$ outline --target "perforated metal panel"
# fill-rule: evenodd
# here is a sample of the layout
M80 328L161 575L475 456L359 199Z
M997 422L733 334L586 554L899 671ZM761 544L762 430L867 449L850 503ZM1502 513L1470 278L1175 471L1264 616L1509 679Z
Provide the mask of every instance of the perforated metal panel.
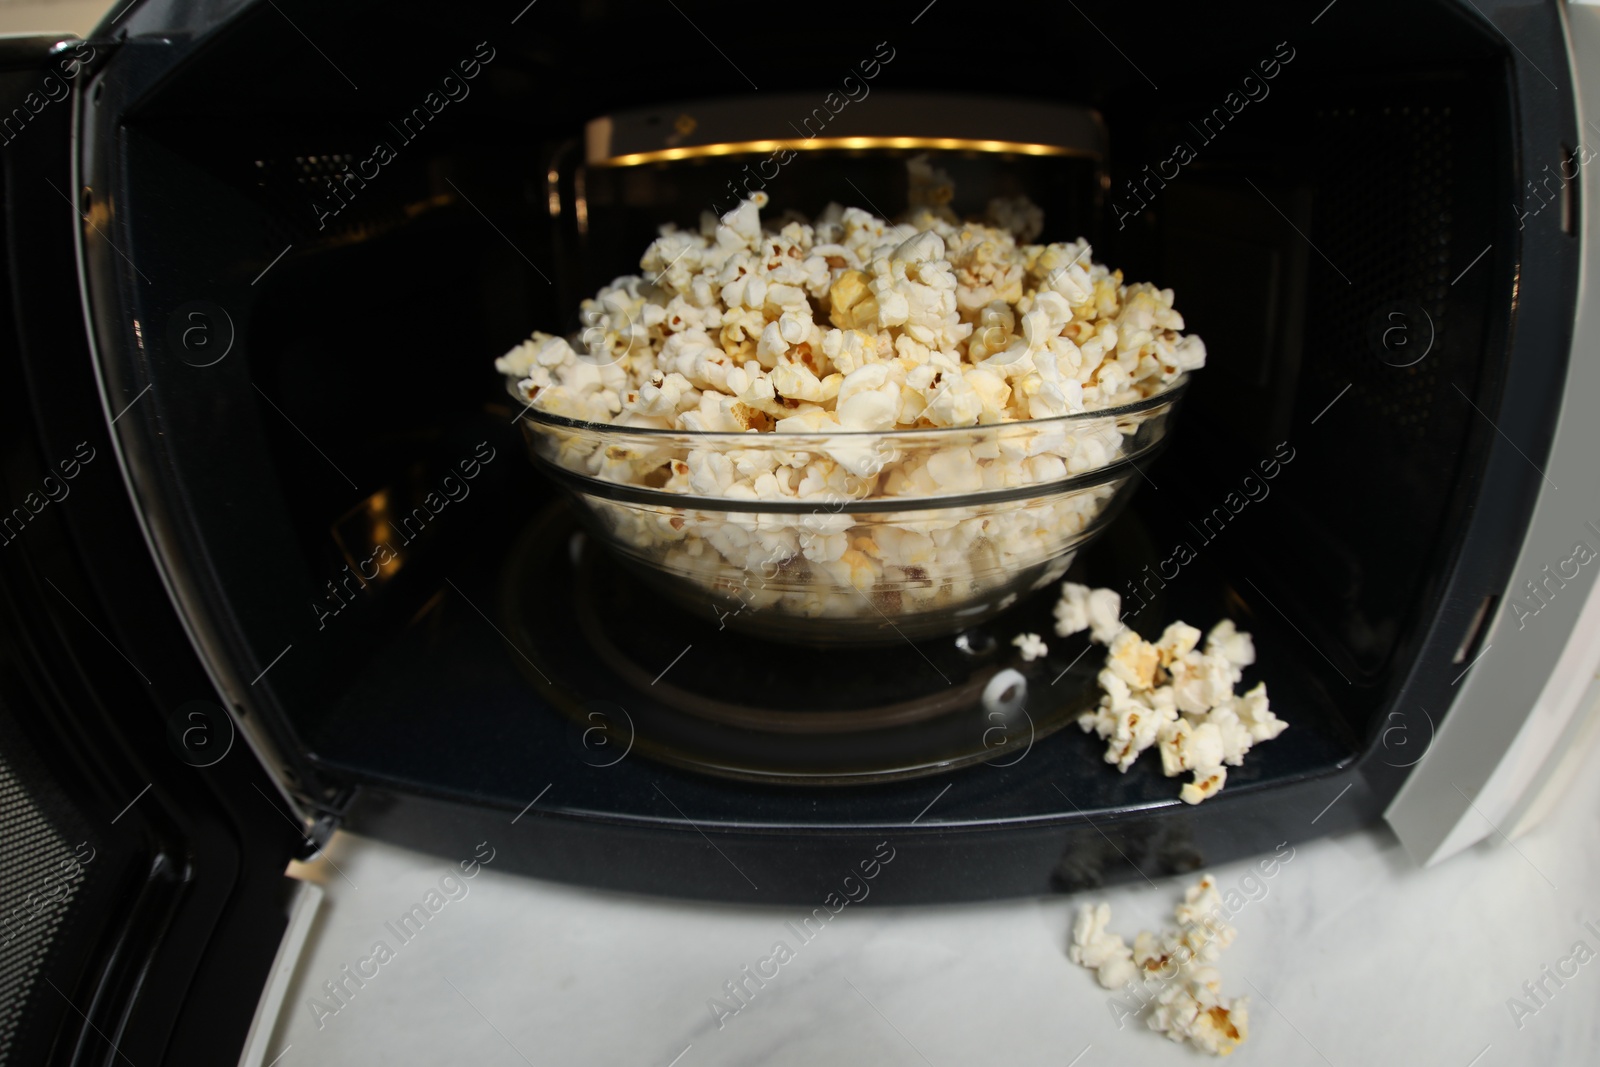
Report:
M0 706L0 1066L25 1063L18 1050L30 1021L56 1015L63 993L52 990L44 971L56 949L75 926L84 907L85 887L98 875L96 846L87 838L79 811L37 771L6 710ZM47 998L56 1002L47 1013L34 1010L34 1005Z
M1364 426L1409 447L1432 438L1436 404L1451 400L1456 422L1465 406L1449 384L1452 376L1470 390L1478 351L1470 338L1454 345L1451 282L1483 246L1459 249L1457 142L1463 135L1461 120L1449 103L1391 103L1328 109L1315 115L1325 152L1322 172L1337 176L1319 189L1318 222L1325 222L1317 242L1329 258L1312 264L1321 273L1315 327L1309 339L1306 371L1318 395L1331 397L1348 383L1351 406L1365 409ZM1394 330L1393 364L1418 358L1414 366L1402 367L1384 363L1374 346L1374 330ZM1459 431L1454 425L1444 432L1453 446ZM1386 319L1383 312L1393 307L1398 317ZM1490 273L1482 261L1472 266Z
M1481 394L1484 354L1491 349L1491 308L1505 291L1504 264L1491 244L1508 200L1495 196L1495 144L1484 136L1494 120L1493 109L1478 87L1461 83L1367 89L1342 106L1320 108L1310 126L1319 179L1307 233L1317 246L1310 267L1297 437L1306 442L1302 473L1320 488L1304 502L1317 519L1329 552L1360 564L1295 580L1304 591L1302 607L1331 624L1324 632L1350 652L1345 671L1379 671L1391 648L1390 639L1414 604L1423 561L1439 542L1461 452L1478 414L1471 398ZM1406 515L1404 523L1371 522L1375 515Z
M400 225L429 204L433 195L450 190L440 182L436 189L415 166L392 167L385 173L386 181L366 181L358 170L371 162L372 149L287 155L268 155L249 161L248 177L269 209L266 217L270 254L299 239L302 229L314 229L320 236L341 242L355 242ZM396 182L395 173L405 174L405 178ZM407 143L396 138L402 152Z

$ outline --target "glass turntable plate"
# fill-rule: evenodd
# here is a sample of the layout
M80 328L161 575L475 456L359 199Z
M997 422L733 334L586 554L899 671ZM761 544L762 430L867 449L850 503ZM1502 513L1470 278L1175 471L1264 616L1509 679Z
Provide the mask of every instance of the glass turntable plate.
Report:
M598 766L634 754L705 773L744 780L819 785L878 782L940 773L969 763L1019 761L1036 741L1064 727L1097 701L1103 650L1090 650L1085 634L1056 638L1051 614L1059 582L1026 596L1000 616L957 636L859 648L816 648L767 641L729 629L709 600L703 618L661 598L584 533L568 507L557 504L526 529L504 570L502 613L523 670L571 721L569 729L586 760ZM1010 641L1026 630L1041 634L1050 646L1049 656L1025 663ZM1115 573L1115 556L1138 554L1134 534L1088 551Z

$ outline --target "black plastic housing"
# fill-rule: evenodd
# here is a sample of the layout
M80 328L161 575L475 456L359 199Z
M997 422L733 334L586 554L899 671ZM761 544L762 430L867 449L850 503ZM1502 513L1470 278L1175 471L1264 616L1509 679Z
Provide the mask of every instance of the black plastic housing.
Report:
M41 911L22 911L21 937L5 945L8 986L5 1055L13 1063L217 1063L237 1058L285 926L286 866L302 840L265 770L231 728L203 666L190 646L145 544L116 459L83 324L84 296L74 238L72 120L82 87L116 47L26 37L0 42L0 105L29 109L28 123L10 127L0 160L4 210L0 232L6 256L0 278L0 487L7 521L0 542L0 751L8 767L5 864L8 885L46 902ZM9 817L20 795L33 801L51 830L77 852L81 873L65 898L36 863L40 837Z

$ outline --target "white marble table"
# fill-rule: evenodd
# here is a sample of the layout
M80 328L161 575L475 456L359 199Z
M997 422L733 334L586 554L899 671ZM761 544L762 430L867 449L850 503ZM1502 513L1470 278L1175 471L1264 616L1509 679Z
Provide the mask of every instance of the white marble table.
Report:
M627 1064L690 1067L713 1064L1033 1065L1180 1064L1210 1059L1132 1024L1119 1031L1105 991L1064 955L1077 898L1032 899L986 905L881 909L849 906L719 1029L706 1003L781 940L799 945L785 924L799 921L802 909L692 904L581 890L484 869L409 942L321 1025L308 1002L342 967L366 957L377 939L398 945L385 926L438 884L447 862L347 835L309 872L328 892L266 1055L287 1067L303 1064ZM1434 869L1418 869L1385 829L1304 844L1237 916L1238 940L1221 960L1225 992L1252 995L1252 1037L1230 1062L1241 1064L1424 1064L1448 1067L1600 1063L1600 957L1579 968L1518 1026L1507 1004L1545 969L1559 967L1580 939L1600 953L1600 939L1581 925L1600 918L1600 774L1579 781L1550 821L1509 845L1497 838ZM1101 891L1113 908L1112 928L1127 935L1165 921L1187 878ZM1222 888L1237 885L1250 863L1214 868Z

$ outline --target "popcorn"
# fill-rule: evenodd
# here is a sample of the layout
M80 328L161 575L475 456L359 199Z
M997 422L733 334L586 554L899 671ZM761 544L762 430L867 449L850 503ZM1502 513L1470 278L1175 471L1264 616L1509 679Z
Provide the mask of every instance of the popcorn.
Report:
M1177 704L1180 710L1186 713L1202 715L1232 695L1234 681L1232 664L1224 658L1191 651L1173 662L1168 668Z
M1147 1020L1148 1027L1179 1043L1187 1041L1202 1051L1215 1055L1228 1055L1248 1038L1248 997L1225 998L1197 980L1188 980L1176 983L1164 990Z
M1032 241L1043 229L1043 212L1025 197L991 199L987 209L987 216L996 226L1009 231L1022 241Z
M1141 930L1130 949L1121 936L1109 932L1110 907L1105 903L1082 905L1074 922L1068 959L1094 971L1102 987L1129 991L1145 1001L1134 981L1141 980L1145 990L1156 989L1144 1021L1149 1029L1213 1055L1228 1055L1248 1038L1248 997L1223 997L1220 972L1212 965L1235 938L1235 928L1216 918L1222 902L1210 874L1185 891L1184 900L1173 910L1179 928L1156 933Z
M1061 594L1053 610L1056 634L1061 637L1067 637L1090 628L1090 621L1088 607L1089 587L1071 582L1064 582L1061 587Z
M1196 628L1180 621L1171 624L1165 629L1156 643L1160 664L1165 667L1169 667L1175 662L1193 650L1199 643L1201 632ZM1224 624L1231 629L1233 625L1230 620L1224 620L1213 629L1213 633L1218 632ZM1248 634L1244 638L1248 642Z
M1150 690L1155 688L1155 672L1160 663L1160 654L1156 647L1146 642L1132 629L1124 629L1111 641L1106 661L1106 668L1113 673L1132 690Z
M1120 595L1109 589L1094 589L1088 595L1088 611L1091 639L1100 644L1109 645L1118 633L1124 629L1120 614Z
M991 202L990 213L997 225L957 221L925 205L909 222L893 225L859 209L831 206L814 222L790 222L777 233L763 229L759 212L767 197L758 193L698 233L666 228L641 257L641 274L616 279L583 305L583 351L616 371L607 389L636 392L655 370L670 364L697 388L727 392L724 373L707 366L705 353L722 350L724 368L754 360L763 373L784 370L784 381L807 388L777 389L778 396L826 405L837 392L814 383L883 359L905 339L929 352L947 357L955 384L943 407L897 422L895 427L968 424L980 412L998 422L1042 417L1030 409L1078 409L1156 393L1181 372L1204 364L1204 345L1179 333L1184 321L1172 307L1172 292L1141 283L1123 284L1121 275L1091 261L1088 243L1028 245L1043 223L1036 207L1020 200ZM496 362L501 372L523 381L536 363L551 373L549 386L583 390L570 376L583 358L561 338L538 333ZM1038 374L1026 395L1003 388L1008 379ZM687 364L671 346L675 336L694 340ZM984 378L966 372L990 361ZM937 189L948 179L925 177Z
M1184 803L1192 805L1197 804L1220 791L1225 783L1227 775L1226 767L1215 766L1210 768L1196 769L1193 780L1183 786L1180 792L1180 798Z
M1274 739L1287 728L1287 724L1270 711L1264 683L1258 683L1255 687L1236 700L1233 706L1239 720L1248 730L1254 742Z
M1066 581L1061 588L1061 596L1053 610L1056 621L1055 629L1058 636L1066 637L1087 629L1091 631L1091 641L1109 646L1118 634L1125 629L1120 617L1120 595L1107 588L1094 589Z
M1170 778L1184 771L1208 771L1221 768L1227 751L1221 730L1215 722L1205 722L1195 725L1185 718L1178 718L1164 731L1160 741L1163 773Z
M578 421L703 434L830 434L791 466L732 459L723 440L681 438L658 449L602 447L558 436L545 455L562 466L600 479L672 493L751 501L817 501L948 496L1057 483L1106 465L1122 454L1129 420L1112 417L1066 428L1042 421L1154 396L1204 361L1204 346L1185 334L1170 290L1132 282L1094 261L1087 241L1036 245L1043 214L1024 199L993 201L986 222L959 220L950 209L950 177L923 159L911 162L911 215L897 223L832 203L813 221L795 216L764 224L765 193L754 195L720 218L705 214L696 229L662 228L640 258L640 273L614 279L581 305L582 332L571 340L537 332L495 362L532 408ZM801 530L802 517L762 516L789 534L754 547L713 527L756 520L710 512L676 515L600 502L593 508L636 551L723 595L746 585L751 564L784 574L785 592L762 591L762 605L806 615L859 613L864 593L885 618L978 596L1031 566L1055 581L1057 560L1100 515L1114 488L1100 485L1046 501L895 519L918 551L896 555L880 515L822 534ZM1117 594L1100 589L1056 608L1059 635L1089 628L1093 640L1109 645L1122 629ZM897 431L982 426L1008 430L932 452L891 436ZM1248 644L1227 632L1214 634L1220 661L1247 666ZM1211 695L1203 676L1185 689L1184 709ZM1238 715L1239 737L1270 729L1270 721ZM795 588L838 579L851 589ZM1013 432L1009 425L1033 423L1038 431Z
M1097 972L1097 978L1102 986L1108 989L1119 989L1134 979L1137 973L1132 954L1121 935L1110 934L1106 929L1110 918L1110 906L1104 902L1096 906L1085 906L1081 908L1073 927L1072 940L1068 950L1069 959Z
M1207 636L1205 651L1207 655L1220 656L1228 661L1235 670L1235 683L1242 678L1242 669L1255 663L1255 651L1251 637L1248 633L1240 633L1230 619L1224 619L1215 625Z
M1237 932L1232 926L1215 917L1222 913L1223 900L1217 889L1215 878L1207 874L1185 892L1183 902L1175 907L1174 918L1186 929L1202 928L1210 934L1208 944L1215 947L1204 951L1199 945L1191 945L1202 959L1209 961L1216 959L1216 953L1230 946Z
M1080 728L1108 741L1104 758L1124 773L1145 749L1157 746L1163 774L1171 778L1190 771L1193 778L1180 789L1180 800L1195 805L1221 791L1227 779L1227 766L1239 766L1254 743L1275 738L1289 726L1271 711L1264 682L1241 695L1233 690L1255 657L1252 639L1226 618L1210 630L1203 653L1196 650L1201 631L1180 621L1169 625L1154 644L1146 641L1130 628L1110 631L1121 600L1114 591L1065 582L1054 610L1057 635L1065 636L1091 629L1091 639L1109 647L1098 681L1103 692L1098 706L1077 716Z
M1029 632L1015 636L1012 644L1018 648L1024 661L1030 662L1044 657L1048 651L1047 645L1038 634Z

